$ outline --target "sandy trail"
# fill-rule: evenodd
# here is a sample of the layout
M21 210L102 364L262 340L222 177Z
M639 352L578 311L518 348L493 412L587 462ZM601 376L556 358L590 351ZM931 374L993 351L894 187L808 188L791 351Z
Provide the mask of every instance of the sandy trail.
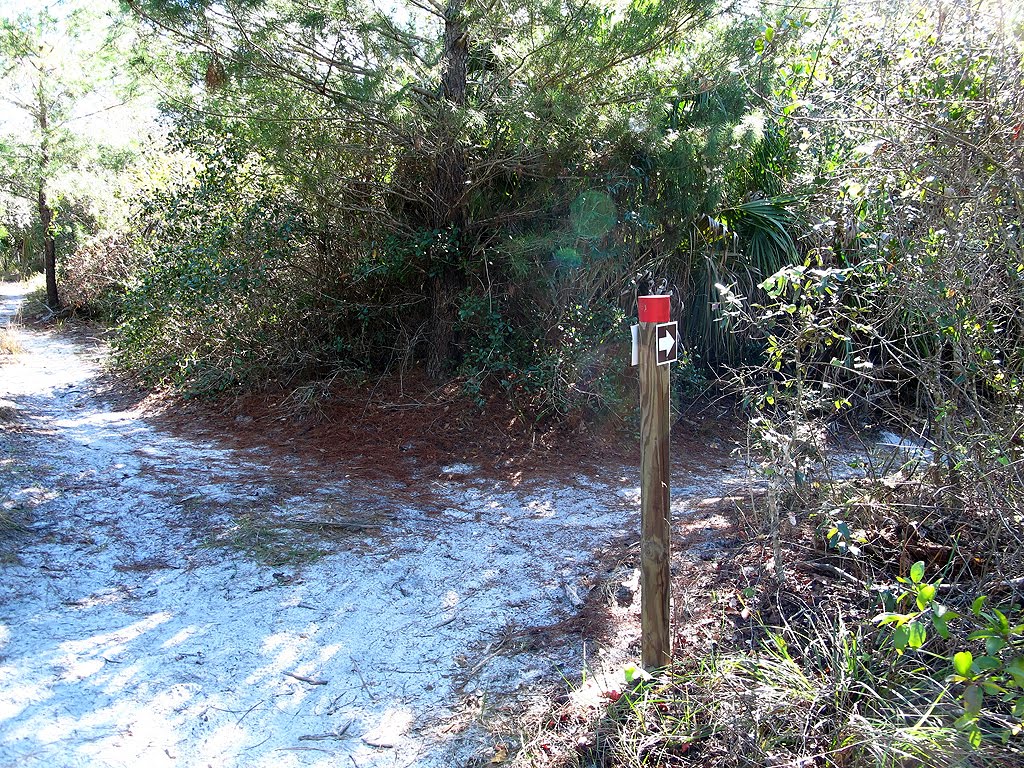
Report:
M325 479L297 457L286 468L262 455L172 436L147 423L137 412L112 409L94 397L104 347L15 326L22 352L0 365L0 397L17 405L13 417L0 422L0 503L22 530L4 533L0 572L0 766L174 766L230 768L236 766L460 766L487 752L488 706L520 699L553 676L577 674L582 662L579 642L515 653L510 628L548 624L573 615L596 578L595 553L633 524L638 490L636 469L613 468L599 478L578 476L527 489L476 477L471 466L453 466L441 478L425 478L442 513L411 507L382 483ZM16 311L23 287L0 283L0 326ZM677 489L677 506L712 482L699 478L694 487Z

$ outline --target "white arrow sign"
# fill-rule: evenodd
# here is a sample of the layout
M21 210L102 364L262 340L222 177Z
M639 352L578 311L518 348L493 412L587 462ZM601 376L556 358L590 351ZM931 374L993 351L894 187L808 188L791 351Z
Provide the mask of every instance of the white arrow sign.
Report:
M678 347L677 342L678 330L676 322L657 324L656 333L657 359L657 365L666 365L676 361L678 357Z

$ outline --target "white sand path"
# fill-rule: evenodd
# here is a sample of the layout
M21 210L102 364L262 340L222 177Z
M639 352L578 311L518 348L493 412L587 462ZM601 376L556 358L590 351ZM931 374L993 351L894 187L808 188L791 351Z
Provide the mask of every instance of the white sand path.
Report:
M445 513L432 517L363 480L329 481L297 459L286 473L263 456L172 436L153 427L138 412L112 409L93 397L104 345L74 342L54 333L15 327L23 352L0 364L0 397L17 405L13 421L0 421L0 502L27 529L5 535L0 566L0 767L128 766L218 768L314 766L460 766L487 750L487 707L522 697L561 672L576 675L583 661L578 641L538 652L491 654L504 627L547 624L571 615L595 578L594 553L635 523L637 470L616 468L601 477L568 477L560 484L519 488L454 472L428 479ZM236 536L252 544L266 523L268 535L282 535L273 522L291 518L346 519L370 507L376 527L333 535L321 542L296 529L296 562L267 566L238 549L210 544ZM13 314L24 290L20 285L0 284L0 326ZM710 481L698 478L695 487L678 489L679 504ZM309 561L310 547L321 547L327 553Z

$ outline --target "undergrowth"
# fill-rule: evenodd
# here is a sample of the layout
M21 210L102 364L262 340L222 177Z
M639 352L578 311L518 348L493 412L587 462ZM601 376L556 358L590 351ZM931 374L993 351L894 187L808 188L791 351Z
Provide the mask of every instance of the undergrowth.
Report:
M38 274L29 279L30 290L26 294L15 316L14 321L19 323L26 322L32 323L41 321L48 318L52 319L53 315L46 303L46 292L44 279L42 274Z
M1008 765L1024 756L1017 744L1004 744L998 739L987 739L973 746L969 734L955 724L964 712L944 675L936 675L917 655L892 653L883 636L863 626L847 626L839 613L801 628L790 626L769 631L759 647L751 651L712 657L672 669L660 678L639 684L609 705L607 715L598 723L599 742L606 745L596 764L604 766L660 766L713 764L723 766L901 766Z
M1016 604L993 607L982 597L971 601L925 579L921 562L910 577L820 604L785 590L764 591L748 600L756 609L743 636L754 639L749 645L725 638L709 654L680 658L673 666L650 675L631 668L600 690L599 706L583 707L566 702L555 707L538 735L526 740L513 765L588 768L631 768L673 766L777 766L837 768L1018 766L1024 764L1024 741L1021 737L1024 697L1024 617ZM932 589L950 597L945 605L931 597Z

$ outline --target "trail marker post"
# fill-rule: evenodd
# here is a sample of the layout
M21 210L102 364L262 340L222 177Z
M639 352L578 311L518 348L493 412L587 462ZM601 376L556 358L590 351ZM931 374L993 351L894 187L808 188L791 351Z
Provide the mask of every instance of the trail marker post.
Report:
M641 434L641 654L643 667L649 670L668 666L671 657L670 638L670 520L669 441L670 364L678 357L678 324L670 321L670 295L649 295L638 297L639 326L634 328L634 364L639 365Z

